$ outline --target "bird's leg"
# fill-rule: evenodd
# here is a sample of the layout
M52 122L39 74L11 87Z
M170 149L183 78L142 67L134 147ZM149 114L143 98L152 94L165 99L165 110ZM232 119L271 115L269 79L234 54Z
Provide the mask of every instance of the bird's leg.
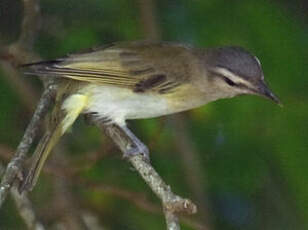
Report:
M124 154L122 155L125 157L129 157L140 154L144 157L145 160L149 162L150 160L149 155L149 151L146 145L141 142L127 127L126 125L122 125L114 124L115 123L108 125L105 126L105 129L108 135L112 138L119 139L122 143L124 140L125 144L119 146ZM114 129L116 129L121 132L114 132Z
M85 119L87 123L96 125L104 129L108 136L112 138L113 139L115 143L122 143L117 145L121 150L122 151L125 158L141 154L147 162L150 162L149 153L149 151L146 145L141 142L127 127L126 124L122 124L122 125L115 123L112 122L112 119L108 118L109 117L104 118L97 116L97 113L89 113L85 114Z
M142 154L149 162L149 150L146 145L137 138L130 129L128 129L126 125L124 126L120 126L120 129L125 133L127 137L131 142L132 145L127 150L124 155L124 157L127 157L139 154Z

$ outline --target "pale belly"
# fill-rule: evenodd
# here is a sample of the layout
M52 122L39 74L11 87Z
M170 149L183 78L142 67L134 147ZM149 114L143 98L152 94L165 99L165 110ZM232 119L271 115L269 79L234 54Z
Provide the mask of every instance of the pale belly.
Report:
M136 93L129 89L110 86L105 86L89 85L87 88L83 89L80 93L88 95L88 102L86 107L83 112L86 113L96 113L100 117L104 118L108 118L115 122L120 123L124 123L126 119L138 119L156 117L168 114L175 112L170 105L167 98L162 95L157 94L143 93Z

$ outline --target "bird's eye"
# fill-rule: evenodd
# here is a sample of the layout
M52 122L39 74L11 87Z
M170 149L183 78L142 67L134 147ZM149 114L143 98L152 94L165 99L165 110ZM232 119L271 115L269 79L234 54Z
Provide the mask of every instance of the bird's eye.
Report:
M233 86L237 85L237 84L228 78L226 77L224 77L224 80L228 85Z

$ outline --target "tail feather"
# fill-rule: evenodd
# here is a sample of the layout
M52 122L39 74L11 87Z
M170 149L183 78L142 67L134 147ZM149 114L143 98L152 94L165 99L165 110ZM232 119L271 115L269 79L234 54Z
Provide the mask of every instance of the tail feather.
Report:
M62 135L58 127L57 129L45 134L42 138L37 147L33 155L33 160L29 171L19 190L20 192L27 191L31 191L37 182L39 176L45 162L46 161L49 154Z
M24 181L19 189L20 192L32 190L35 185L37 181L44 164L51 151L60 138L71 126L85 107L87 105L88 97L84 95L78 94L73 94L64 101L62 105L62 109L66 110L65 116L50 128L43 137L40 141L33 155L33 159L32 164L28 173Z
M31 63L23 64L18 67L23 70L24 74L31 75L36 75L41 74L39 75L45 74L49 74L51 69L64 60L58 59L54 59L56 60L43 61Z

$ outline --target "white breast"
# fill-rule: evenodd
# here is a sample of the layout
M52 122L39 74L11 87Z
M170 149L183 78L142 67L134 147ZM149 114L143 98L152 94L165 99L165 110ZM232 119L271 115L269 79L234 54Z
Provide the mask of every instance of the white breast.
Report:
M92 112L97 113L98 116L104 118L108 118L120 124L124 124L126 119L135 119L155 117L163 115L170 113L168 106L167 100L160 95L156 94L144 93L136 93L129 89L111 86L101 85L102 86L94 85L90 85L85 88L81 90L81 93L85 93L89 95L89 101L88 105L84 111L84 113Z

